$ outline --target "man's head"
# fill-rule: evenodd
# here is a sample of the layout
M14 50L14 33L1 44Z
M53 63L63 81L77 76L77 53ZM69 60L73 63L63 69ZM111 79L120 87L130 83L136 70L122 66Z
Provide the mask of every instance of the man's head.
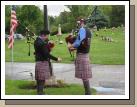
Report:
M50 35L50 31L46 30L42 30L41 32L40 30L40 36L43 40L47 40L48 38L49 33Z
M83 19L81 19L77 21L77 25L81 27L83 27L85 24L85 20Z

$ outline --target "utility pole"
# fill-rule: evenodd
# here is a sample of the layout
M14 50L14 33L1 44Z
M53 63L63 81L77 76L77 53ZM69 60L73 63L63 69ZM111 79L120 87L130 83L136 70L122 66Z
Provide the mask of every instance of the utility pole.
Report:
M48 15L47 6L48 5L44 5L44 28L45 30L49 30Z
M44 5L44 30L49 30L49 26L48 17L47 5ZM51 66L49 66L52 73L51 77L47 82L46 80L46 84L51 85L51 86L56 85L56 77L54 76L54 72L51 70L53 70L52 65L51 61L50 63L49 61L50 65ZM49 37L50 39L50 34Z

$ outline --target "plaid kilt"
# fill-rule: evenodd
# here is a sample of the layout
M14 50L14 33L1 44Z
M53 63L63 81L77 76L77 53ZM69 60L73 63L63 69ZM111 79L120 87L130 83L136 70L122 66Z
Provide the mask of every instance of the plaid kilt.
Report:
M75 76L76 78L85 79L92 78L91 66L90 65L89 54L86 54L78 53L75 61Z
M38 80L45 80L50 78L50 73L49 62L47 61L38 61L37 63L36 61L35 70L35 79Z

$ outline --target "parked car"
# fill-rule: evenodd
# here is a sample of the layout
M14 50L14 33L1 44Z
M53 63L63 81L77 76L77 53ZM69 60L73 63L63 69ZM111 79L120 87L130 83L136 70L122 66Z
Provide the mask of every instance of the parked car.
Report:
M20 40L24 39L23 35L21 34L14 34L14 39L19 39ZM8 40L9 35L5 34L5 39Z
M20 40L24 39L23 35L21 34L14 34L14 39L20 39Z
M8 40L9 35L7 34L5 34L5 40Z

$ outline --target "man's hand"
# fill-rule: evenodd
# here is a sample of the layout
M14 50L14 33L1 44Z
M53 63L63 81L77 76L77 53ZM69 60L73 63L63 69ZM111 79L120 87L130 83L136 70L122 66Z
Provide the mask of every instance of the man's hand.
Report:
M75 48L70 48L69 47L70 51L75 51L77 49Z
M62 60L59 56L57 61L59 62L63 61Z
M77 49L75 48L74 48L72 44L68 43L68 48L71 50L69 51L73 51Z
M73 47L69 42L67 45L67 46L69 49Z

